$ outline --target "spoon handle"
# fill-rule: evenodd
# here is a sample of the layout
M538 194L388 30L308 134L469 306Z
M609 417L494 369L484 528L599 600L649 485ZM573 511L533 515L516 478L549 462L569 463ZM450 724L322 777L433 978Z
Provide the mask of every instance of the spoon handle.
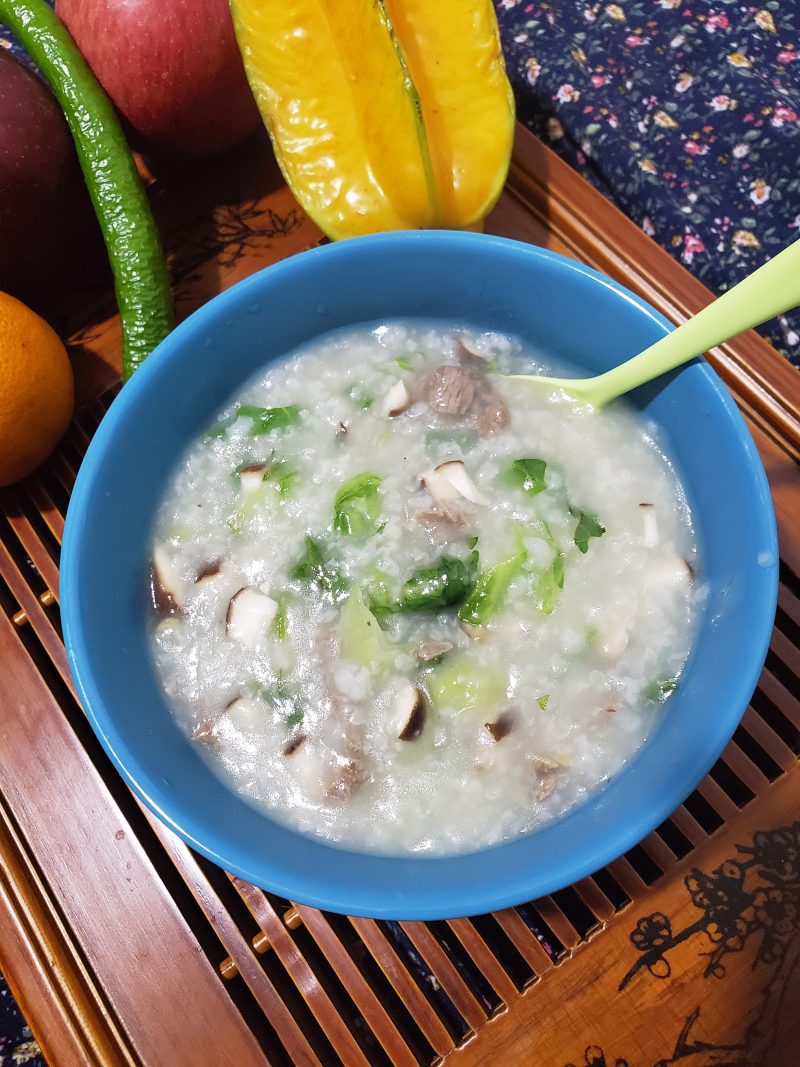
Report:
M598 407L642 384L651 380L744 331L800 304L800 239L782 251L670 333L628 361L592 379L592 402Z

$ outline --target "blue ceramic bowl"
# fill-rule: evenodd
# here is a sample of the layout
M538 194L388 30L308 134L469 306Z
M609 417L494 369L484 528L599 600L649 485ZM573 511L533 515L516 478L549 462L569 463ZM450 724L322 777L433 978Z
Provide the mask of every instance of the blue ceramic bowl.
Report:
M286 828L254 809L220 782L174 724L148 654L144 588L153 516L173 465L226 399L265 364L326 331L380 318L417 316L454 319L479 328L511 332L583 373L599 373L649 345L671 328L664 318L619 285L565 258L516 242L463 233L411 232L351 240L303 253L246 279L199 309L164 341L117 397L92 441L72 494L62 552L62 613L69 661L92 726L127 783L155 813L198 852L243 878L289 899L345 913L406 919L441 918L480 913L519 903L571 883L621 854L663 821L707 772L734 731L755 685L766 653L776 602L778 556L774 515L765 474L752 440L731 398L707 363L699 361L633 394L632 399L661 425L694 510L704 579L710 592L684 679L648 742L609 784L554 825L487 850L451 858L397 858L347 851Z

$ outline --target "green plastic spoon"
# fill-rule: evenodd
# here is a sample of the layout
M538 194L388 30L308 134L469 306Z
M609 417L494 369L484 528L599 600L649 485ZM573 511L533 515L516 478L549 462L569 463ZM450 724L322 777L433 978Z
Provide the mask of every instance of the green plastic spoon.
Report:
M555 390L562 390L574 397L599 409L615 398L673 369L744 331L760 324L800 304L800 239L785 249L680 326L631 359L600 375L588 378L565 379L531 375L512 375L508 377L539 383Z

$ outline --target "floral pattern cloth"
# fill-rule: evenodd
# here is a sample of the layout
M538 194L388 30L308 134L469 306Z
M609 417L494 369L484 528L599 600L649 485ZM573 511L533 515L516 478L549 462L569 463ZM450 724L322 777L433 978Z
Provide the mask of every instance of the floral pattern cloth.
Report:
M732 0L620 0L615 4L588 0L495 0L509 73L516 94L519 118L715 292L723 291L800 236L800 4L795 0L769 0L763 4ZM767 325L761 332L795 364L800 364L800 313L794 312Z
M47 1067L38 1044L34 1039L30 1029L26 1024L3 978L0 974L0 1067Z

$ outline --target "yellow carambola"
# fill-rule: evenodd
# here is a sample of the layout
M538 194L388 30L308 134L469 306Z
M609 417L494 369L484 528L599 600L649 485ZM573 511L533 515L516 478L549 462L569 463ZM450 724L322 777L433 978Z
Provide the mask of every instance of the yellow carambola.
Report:
M248 77L286 181L308 214L329 237L336 239L385 230L424 228L476 228L496 201L506 177L513 139L514 106L501 52L492 0L232 0L233 21Z

